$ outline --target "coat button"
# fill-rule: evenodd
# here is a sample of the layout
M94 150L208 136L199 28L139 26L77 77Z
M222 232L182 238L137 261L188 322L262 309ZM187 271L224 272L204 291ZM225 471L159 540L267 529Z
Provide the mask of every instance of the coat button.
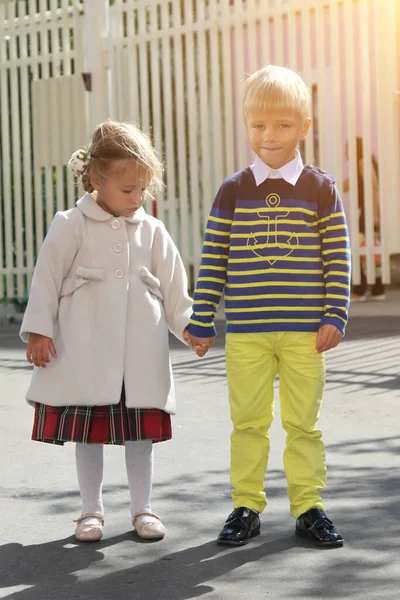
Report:
M115 219L111 221L111 227L114 229L119 229L120 227L120 222L116 219Z
M116 278L121 279L124 277L124 272L121 270L116 270L114 274Z
M121 253L123 249L122 245L120 244L115 244L113 247L114 251L117 253Z

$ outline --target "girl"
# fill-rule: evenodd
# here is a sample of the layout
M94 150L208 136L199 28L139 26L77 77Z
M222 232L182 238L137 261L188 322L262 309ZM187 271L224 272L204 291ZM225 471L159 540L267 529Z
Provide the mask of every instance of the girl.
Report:
M32 440L64 445L66 441L76 442L76 462L83 511L76 522L75 538L80 541L96 541L102 538L104 519L102 492L104 444L124 444L131 505L132 525L141 538L162 538L166 534L164 526L151 507L153 460L153 443L171 439L170 415L175 413L174 389L168 346L168 329L183 341L187 335L184 331L189 322L192 302L187 293L187 278L178 250L161 222L145 213L142 205L147 195L161 187L162 168L147 137L132 124L107 121L95 130L89 150L74 152L69 165L81 179L86 192L75 208L57 213L41 248L33 277L29 300L20 331L21 338L28 343L27 360L35 366L26 398L35 408Z

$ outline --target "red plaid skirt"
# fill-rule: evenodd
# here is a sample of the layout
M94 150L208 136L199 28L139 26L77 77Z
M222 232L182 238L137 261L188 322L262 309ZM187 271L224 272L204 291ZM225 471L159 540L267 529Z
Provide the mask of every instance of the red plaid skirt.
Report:
M172 435L170 414L158 409L127 408L125 402L125 392L123 387L119 404L103 406L76 406L54 407L39 403L35 404L35 414L32 435L32 440L61 445L68 441L81 443L122 445L127 441L151 440L155 443L171 439Z

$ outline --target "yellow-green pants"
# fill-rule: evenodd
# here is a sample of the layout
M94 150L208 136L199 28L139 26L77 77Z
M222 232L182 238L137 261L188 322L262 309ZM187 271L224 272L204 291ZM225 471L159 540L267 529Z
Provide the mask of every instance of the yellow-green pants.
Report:
M323 393L325 378L325 356L315 351L316 333L306 332L270 332L265 333L228 333L226 337L226 360L230 407L233 430L231 437L231 480L234 508L242 506L262 512L267 503L264 487L264 479L267 469L270 446L268 432L273 420L274 380L278 373L281 416L282 424L287 434L284 455L284 466L287 479L291 513L296 518L312 507L325 509L319 493L326 483L325 453L320 430L316 429Z

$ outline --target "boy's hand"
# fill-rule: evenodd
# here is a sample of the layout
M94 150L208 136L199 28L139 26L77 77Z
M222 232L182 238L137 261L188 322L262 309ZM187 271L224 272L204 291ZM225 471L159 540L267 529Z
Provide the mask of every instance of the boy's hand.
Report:
M46 363L50 363L49 351L55 359L57 356L55 347L51 338L39 334L31 333L29 335L28 346L26 354L26 358L30 364L33 364L37 367L41 367L46 368Z
M191 348L195 350L197 356L202 357L204 356L212 345L215 339L215 336L208 338L202 338L191 335L186 329L183 334L184 339L188 343Z
M337 346L342 338L342 333L335 325L327 324L320 327L318 331L316 343L316 349L319 354L323 352L331 349Z

